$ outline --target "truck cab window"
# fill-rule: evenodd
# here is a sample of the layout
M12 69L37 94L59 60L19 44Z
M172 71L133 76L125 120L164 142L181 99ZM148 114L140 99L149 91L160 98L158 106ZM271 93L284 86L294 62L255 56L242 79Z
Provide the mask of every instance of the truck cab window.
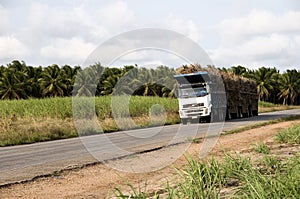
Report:
M188 88L180 89L179 92L179 98L184 98L197 97L206 96L208 94L206 88L204 87L199 87L197 88Z

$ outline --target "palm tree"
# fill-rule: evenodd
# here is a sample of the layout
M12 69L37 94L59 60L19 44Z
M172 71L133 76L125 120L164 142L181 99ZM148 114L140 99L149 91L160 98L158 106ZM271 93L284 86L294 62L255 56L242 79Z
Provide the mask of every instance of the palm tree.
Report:
M237 66L233 66L228 70L230 71L237 75L244 76L246 75L247 71L248 70L244 67L239 65Z
M7 69L15 72L18 71L24 71L26 67L26 63L23 61L19 62L18 60L13 60L15 61L11 61L13 62L7 65Z
M0 95L1 99L20 99L25 98L27 97L26 93L24 89L24 82L20 80L20 78L22 74L20 71L12 73L14 72L8 70L3 73L2 74L0 78Z
M81 71L79 71L76 77L75 84L74 82L73 96L95 96L99 79L104 69L100 64L97 64L90 66Z
M124 75L125 71L121 70L123 69L115 68L105 68L105 69L102 75L101 76L97 86L97 95L111 95L114 90L114 88L121 77Z
M157 78L153 69L148 70L145 68L140 68L137 73L135 79L133 78L130 84L130 87L135 88L136 88L134 92L133 91L133 95L152 96L159 96L161 89L160 85L157 84Z
M300 89L300 73L295 70L288 70L281 76L280 81L280 93L278 94L280 99L283 99L283 103L284 105L288 104L289 101L291 103L289 104L294 104L295 100L297 97L299 93Z
M64 96L64 91L67 87L67 86L64 81L63 76L58 65L54 64L55 65L49 66L43 71L42 76L38 81L40 82L42 89L42 95L51 97Z
M61 73L63 77L64 83L67 86L64 92L65 94L65 96L70 96L72 95L73 87L77 73L81 70L80 66L76 66L73 68L68 65L64 65L61 69Z
M20 62L16 60L15 60L11 62L13 63L7 64L7 68L1 67L0 86L0 95L1 99L18 99L27 98L26 87L27 74L26 74L25 70L27 67L24 61Z
M250 74L250 77L256 81L257 85L257 91L259 96L259 100L268 100L270 95L274 88L275 82L276 84L276 76L278 75L278 71L274 68L268 68L262 67L257 70L253 72L255 73Z
M38 81L41 77L41 75L43 70L41 66L37 67L27 66L24 71L26 74L25 89L28 96L32 97L39 98L42 96L41 93L41 86L39 82Z

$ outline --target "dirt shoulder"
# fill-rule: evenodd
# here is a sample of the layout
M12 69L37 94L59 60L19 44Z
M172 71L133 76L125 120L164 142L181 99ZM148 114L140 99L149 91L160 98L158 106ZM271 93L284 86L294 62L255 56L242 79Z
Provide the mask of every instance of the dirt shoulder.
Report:
M58 175L44 178L40 178L31 182L9 186L0 189L0 198L105 198L113 197L115 190L114 188L118 187L125 191L129 188L125 184L126 181L136 187L144 189L146 181L148 191L157 190L165 186L167 181L175 178L176 174L174 167L179 168L183 167L186 162L183 155L171 165L156 171L147 173L129 173L116 170L103 164L99 164L76 170L66 171ZM247 151L256 143L262 142L272 144L274 135L281 129L285 129L297 123L300 123L300 120L296 120L274 124L250 130L244 131L240 133L221 136L209 156L221 156L224 151L228 151L243 152ZM133 156L114 161L112 164L117 165L127 165L131 164L143 166L155 157L158 165L165 160L161 159L167 154L171 155L172 150L176 150L181 145L176 145L160 150ZM186 152L197 158L202 143L192 143ZM287 154L289 150L285 150Z

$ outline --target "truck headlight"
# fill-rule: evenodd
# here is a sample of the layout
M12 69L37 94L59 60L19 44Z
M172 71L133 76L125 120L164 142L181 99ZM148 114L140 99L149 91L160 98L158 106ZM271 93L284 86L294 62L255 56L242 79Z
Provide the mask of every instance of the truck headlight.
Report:
M205 114L208 114L208 108L205 108Z

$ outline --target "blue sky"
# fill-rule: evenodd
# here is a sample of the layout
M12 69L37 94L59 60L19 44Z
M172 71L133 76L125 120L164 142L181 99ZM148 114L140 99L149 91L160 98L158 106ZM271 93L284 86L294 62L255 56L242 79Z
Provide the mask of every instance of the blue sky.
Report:
M293 68L300 69L300 0L231 0L191 1L123 0L114 1L90 0L49 1L25 0L21 1L13 0L0 0L0 64L4 65L15 59L23 60L29 65L45 65L57 64L82 65L93 51L102 43L114 36L133 29L149 27L154 28L165 28L182 34L196 42L206 51L214 64L219 67L229 67L233 65L243 65L249 68L257 68L261 66L276 67L282 71ZM174 67L178 67L182 62L169 62L163 59L164 56L151 52L147 53L143 52L130 55L131 59L125 58L115 64L158 64L170 64Z

